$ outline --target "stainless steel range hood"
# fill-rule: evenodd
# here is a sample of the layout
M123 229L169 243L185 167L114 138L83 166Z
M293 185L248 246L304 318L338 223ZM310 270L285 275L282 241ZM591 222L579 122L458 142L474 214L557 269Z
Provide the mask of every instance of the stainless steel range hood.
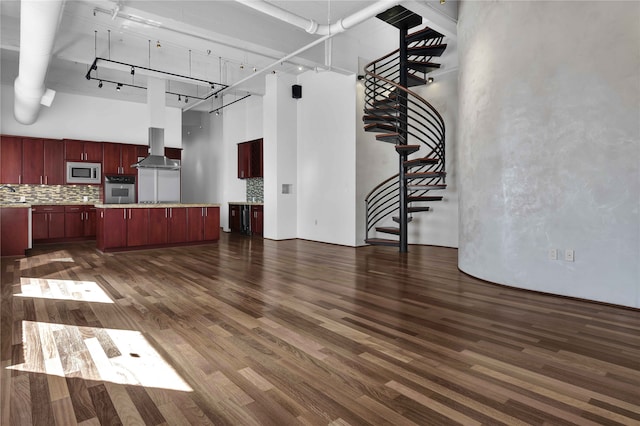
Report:
M163 169L176 170L180 169L180 165L178 161L170 159L164 156L164 128L149 127L149 137L150 155L135 164L130 166L134 168L148 168Z

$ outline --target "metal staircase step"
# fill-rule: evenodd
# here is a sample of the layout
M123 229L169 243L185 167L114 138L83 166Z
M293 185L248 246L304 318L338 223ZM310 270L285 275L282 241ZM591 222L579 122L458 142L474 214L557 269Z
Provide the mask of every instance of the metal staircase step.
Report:
M398 102L397 96L395 93L391 93L389 96L381 99L378 99L373 102L373 106L375 107L392 104L396 104L397 106Z
M430 207L426 206L419 206L417 207L408 207L407 210L410 213L422 212L426 212L430 210Z
M363 117L363 121L365 124L376 123L393 123L397 122L397 117L392 115L364 115Z
M396 103L390 103L388 104L376 106L372 108L365 108L364 111L367 115L393 115L399 113L399 105Z
M408 196L407 199L408 202L427 201L441 201L443 198L443 196Z
M407 185L407 189L410 191L416 191L435 190L442 190L446 189L446 184L435 184L433 185Z
M427 84L427 79L420 77L417 76L413 74L409 73L407 77L407 85L408 87L412 87L421 86Z
M423 29L415 32L411 34L408 34L405 38L405 42L409 44L415 42L428 40L443 37L443 35L436 31L428 27L426 27Z
M424 73L428 73L440 68L441 65L436 63L425 61L412 61L407 62L407 67L412 70Z
M425 56L429 57L436 56L440 57L445 50L447 46L446 44L440 44L438 45L427 46L409 47L407 50L407 54L410 56Z
M398 144L399 141L400 143L400 137L399 133L388 133L384 134L376 135L376 140L389 143Z
M374 229L378 232L386 233L390 234L399 235L400 231L400 229L399 228L391 227L377 227Z
M422 158L417 158L405 161L403 164L405 168L414 167L429 164L437 164L440 160L436 158L432 158L424 157Z
M379 123L372 123L365 125L364 130L368 132L391 132L396 133L394 132L398 129L394 126L389 124L381 123L377 122Z
M372 245L379 245L384 246L399 247L399 241L395 240L386 239L378 238L367 238L369 239L365 239L365 243Z
M420 149L420 145L396 145L395 148L398 153L405 153L409 154L417 151Z
M415 173L406 173L405 176L408 180L409 179L434 178L446 176L446 172L417 172Z
M394 222L399 223L400 223L400 218L397 216L393 216L392 219ZM407 223L414 221L412 217L408 217Z
M377 18L399 29L405 28L409 29L418 26L422 24L422 17L414 12L403 7L403 6L398 5L376 15Z

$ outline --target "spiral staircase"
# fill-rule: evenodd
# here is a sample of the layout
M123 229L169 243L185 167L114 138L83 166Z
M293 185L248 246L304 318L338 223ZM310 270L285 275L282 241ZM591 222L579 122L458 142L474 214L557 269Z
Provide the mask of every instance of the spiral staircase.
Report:
M376 140L394 145L399 158L399 172L377 185L366 197L366 244L399 247L400 252L408 252L408 225L415 213L430 211L429 203L443 200L442 195L433 195L446 188L445 155L445 126L442 117L430 103L409 88L428 84L428 74L441 66L431 59L441 56L447 45L442 43L444 36L433 29L425 28L409 34L409 30L422 24L422 17L401 6L397 6L377 15L378 18L398 28L400 37L400 48L366 65L364 82L365 92L365 106L363 119L365 131L377 133ZM390 221L390 217L398 226L378 226ZM386 238L381 238L377 234L385 234Z

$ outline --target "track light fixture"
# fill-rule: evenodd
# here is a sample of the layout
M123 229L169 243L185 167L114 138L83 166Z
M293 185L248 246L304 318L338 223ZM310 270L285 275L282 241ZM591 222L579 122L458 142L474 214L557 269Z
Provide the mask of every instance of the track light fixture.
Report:
M188 103L189 101L188 97L186 95L185 97L185 103Z
M241 62L240 67L241 70L244 69L244 63L243 65Z
M162 47L160 42L159 39L156 43L156 47L159 48L161 48Z
M430 84L434 82L434 78L433 77L429 77L427 80L427 83Z
M441 4L445 4L446 0L440 0L440 4L443 5Z
M215 113L216 116L219 116L220 114L219 110L218 112L217 110Z
M119 92L121 90L122 86L121 82L120 84L119 82L116 87L116 90Z
M97 63L96 65L95 60L91 67L91 70L97 70Z
M102 80L100 80L98 86L100 88L104 87L103 86L103 84Z
M178 95L178 101L181 101L181 95Z
M135 69L132 65L131 69L130 73L132 74L130 75L135 75Z

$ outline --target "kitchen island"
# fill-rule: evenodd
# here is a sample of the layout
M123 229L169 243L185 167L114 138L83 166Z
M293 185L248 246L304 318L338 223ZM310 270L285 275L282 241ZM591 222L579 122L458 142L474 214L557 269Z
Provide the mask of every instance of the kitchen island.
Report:
M210 243L218 240L220 235L220 213L219 204L196 204L168 203L148 204L96 204L97 214L97 248L104 252L154 248L172 246Z

